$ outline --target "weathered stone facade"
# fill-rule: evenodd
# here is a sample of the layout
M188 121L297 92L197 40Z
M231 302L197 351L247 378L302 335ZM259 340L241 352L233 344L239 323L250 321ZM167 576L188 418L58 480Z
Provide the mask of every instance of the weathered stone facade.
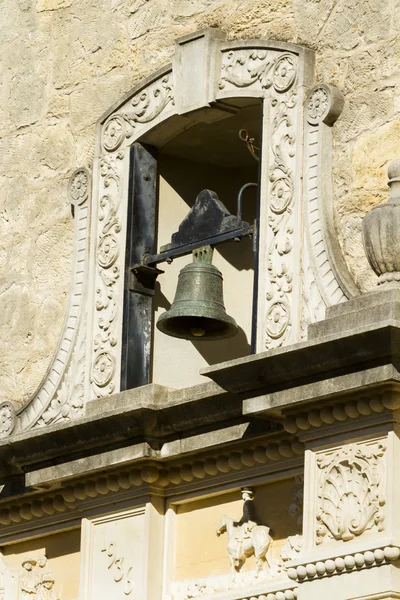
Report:
M0 331L4 365L0 372L0 600L193 600L394 600L400 597L399 481L400 345L400 159L396 96L397 0L386 3L267 2L203 0L131 1L19 0L9 6L0 25L3 29L3 114L0 159L3 188L0 297L4 300Z
M386 164L399 155L398 57L400 50L397 0L383 2L345 2L222 0L95 0L5 0L2 5L0 29L1 67L0 167L1 171L1 269L0 292L3 310L0 328L2 347L0 379L2 397L20 405L32 395L44 375L56 346L63 319L70 280L72 248L72 223L67 188L68 177L77 166L92 167L96 121L105 110L135 84L170 60L175 38L208 26L222 28L229 39L262 38L294 42L315 49L317 80L336 85L346 96L345 108L334 129L333 170L336 227L347 263L360 289L370 289L375 281L361 248L361 221L363 214L384 197Z

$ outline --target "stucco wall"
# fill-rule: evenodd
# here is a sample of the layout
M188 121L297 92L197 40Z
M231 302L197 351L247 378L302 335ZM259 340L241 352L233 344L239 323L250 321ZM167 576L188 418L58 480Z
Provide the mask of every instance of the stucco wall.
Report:
M58 339L68 295L72 250L72 220L67 195L67 178L77 166L92 164L96 120L108 107L137 82L167 62L172 55L174 38L208 26L217 26L226 31L229 38L272 38L299 43L314 48L317 53L317 79L336 85L345 93L346 107L334 129L334 184L336 225L348 264L360 288L367 289L375 282L363 254L360 232L362 214L386 196L386 164L400 155L400 71L399 0L292 0L69 0L1 0L0 7L0 304L0 400L10 399L18 403L28 399L43 377Z

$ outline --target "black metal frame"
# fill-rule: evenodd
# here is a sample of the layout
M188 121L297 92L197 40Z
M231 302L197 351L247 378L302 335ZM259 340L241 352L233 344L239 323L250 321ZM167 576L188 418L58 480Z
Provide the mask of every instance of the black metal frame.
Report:
M153 311L152 300L156 278L161 271L141 265L143 256L153 251L156 246L157 216L157 162L155 149L136 143L131 147L130 158L129 187L129 201L127 221L127 238L125 264L124 300L122 341L121 390L129 389L150 383L151 361ZM131 265L140 265L139 269L132 269Z

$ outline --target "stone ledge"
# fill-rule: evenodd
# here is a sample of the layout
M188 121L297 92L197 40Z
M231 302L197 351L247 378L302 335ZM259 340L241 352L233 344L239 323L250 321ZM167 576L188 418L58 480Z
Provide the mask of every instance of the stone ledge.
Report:
M400 557L400 548L396 546L387 546L359 552L344 554L331 559L322 560L303 563L288 569L288 577L293 580L299 582L316 578L321 578L361 569L375 567L395 561Z
M240 398L223 390L212 382L180 390L174 390L154 384L123 392L89 403L86 417L44 428L39 428L0 440L0 475L9 476L41 466L79 459L105 450L123 447L133 443L147 442L155 449L159 449L166 442L185 438L202 433L205 437L203 443L207 445L207 434L223 429L228 426L245 422L249 425L249 419L242 416L242 402ZM251 433L255 435L278 429L275 425L265 422L258 421L250 427ZM225 438L221 435L222 443Z
M400 408L400 388L396 389L384 389L368 396L368 394L358 395L354 398L350 397L346 402L340 402L326 405L321 408L317 407L313 407L308 411L298 413L294 416L286 415L283 425L286 431L293 434L307 431L313 428L317 429L326 426L330 426L361 417L368 417L374 414L380 414L388 411L388 416L392 417L391 412Z
M335 336L299 343L294 345L223 363L203 369L200 373L209 377L222 388L232 393L253 392L268 394L281 389L290 389L309 383L317 382L329 377L360 372L380 365L391 364L399 371L400 367L400 356L398 350L400 346L400 327L395 323L388 321L375 327L342 334L338 332Z
M220 485L228 478L231 483L251 479L265 478L267 474L271 476L278 471L281 478L283 471L292 473L300 467L303 461L304 445L282 433L274 435L272 440L268 439L253 440L251 446L245 445L224 448L224 452L207 452L178 460L166 460L159 456L147 456L147 448L136 448L138 465L134 460L119 464L117 455L114 465L105 466L109 457L105 455L98 455L99 463L94 465L70 462L60 467L50 467L27 475L28 484L36 486L37 490L30 489L21 499L7 498L0 503L0 526L13 527L29 523L29 528L44 517L49 516L57 520L68 520L87 505L102 501L114 505L125 498L126 494L147 494L149 490L158 495L169 495L188 490L188 486L211 488L210 485ZM7 531L0 527L0 536L7 535Z

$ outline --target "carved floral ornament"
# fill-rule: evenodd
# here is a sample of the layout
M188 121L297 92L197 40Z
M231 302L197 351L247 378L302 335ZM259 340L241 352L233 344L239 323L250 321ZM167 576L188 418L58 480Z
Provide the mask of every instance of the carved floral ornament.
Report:
M294 202L294 178L295 136L294 132L297 98L295 90L291 90L281 97L273 99L271 110L272 121L271 128L271 153L272 159L269 172L270 190L270 200L268 212L268 222L270 243L268 250L268 280L266 298L267 303L266 312L266 345L267 349L281 347L290 335L292 327L292 303L293 289L292 282L297 258L293 251L293 235L296 218Z
M241 50L231 50L223 54L221 74L221 80L219 86L221 90L225 88L228 83L240 88L248 87L254 84L259 83L262 89L267 89L273 86L276 91L282 93L287 91L295 83L297 68L297 57L289 53L278 53L273 51L261 49L245 49Z
M385 442L381 441L371 444L351 444L329 454L317 456L318 482L318 500L316 520L316 544L321 544L328 539L349 541L369 530L373 529L379 532L384 530L386 494L385 485L385 465L384 456L386 449Z
M321 123L332 125L337 119L343 110L344 102L344 97L336 87L325 84L318 84L313 87L309 93L306 101L307 119L311 125L317 125Z
M133 98L120 114L114 114L107 119L103 127L102 134L102 144L104 149L108 152L114 152L120 147L125 138L130 139L138 125L148 123L157 118L169 104L174 105L174 97L172 79L172 75L167 73Z
M70 179L69 184L69 193L71 200L74 204L81 205L88 200L90 188L89 172L83 168L78 168L73 174Z

